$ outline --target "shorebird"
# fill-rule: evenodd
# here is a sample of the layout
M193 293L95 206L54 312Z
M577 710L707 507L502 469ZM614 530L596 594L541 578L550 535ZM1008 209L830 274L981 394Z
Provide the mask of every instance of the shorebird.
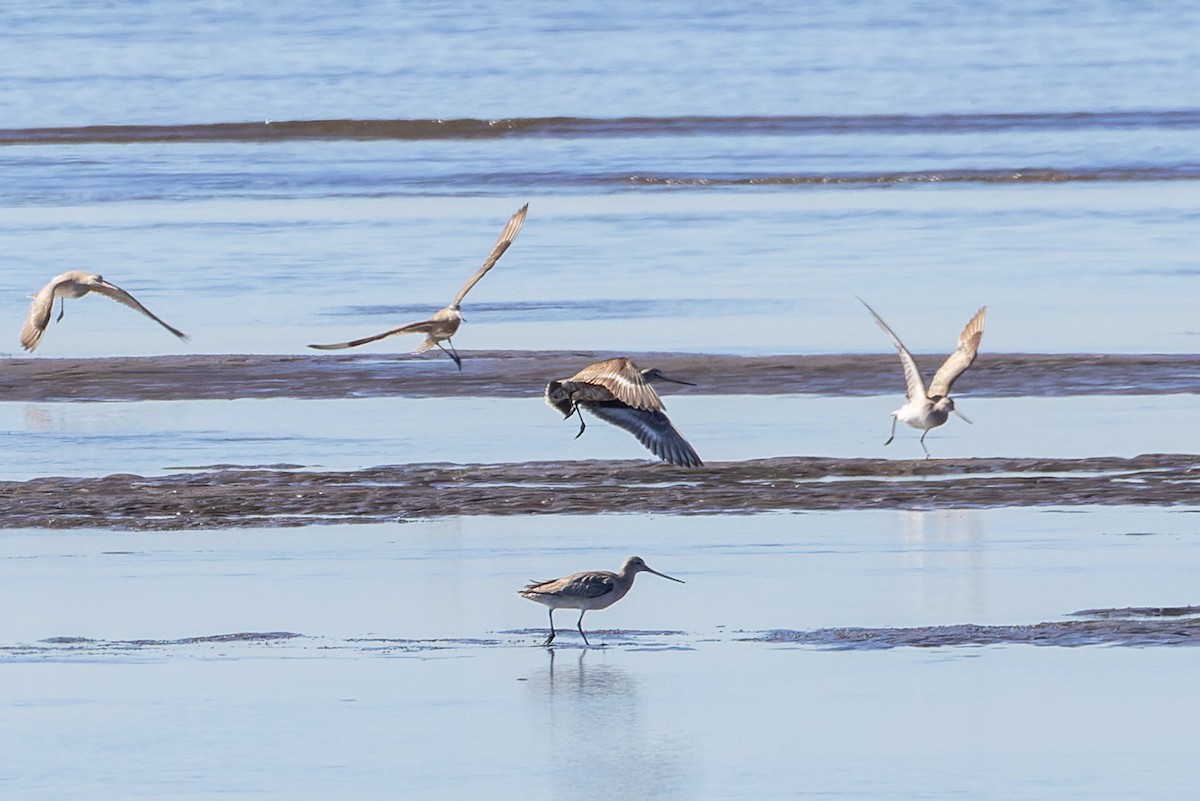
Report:
M930 430L945 423L951 411L968 423L972 422L956 408L953 400L949 395L953 383L975 360L986 320L986 306L980 308L970 320L959 336L957 349L939 367L927 389L911 354L894 332L866 302L858 298L872 315L877 323L892 339L899 353L907 384L907 404L890 414L893 418L892 432L885 444L890 444L894 439L897 420L915 428L924 430L919 441L928 458L932 458L923 441Z
M607 608L625 596L631 588L637 573L648 572L679 583L684 581L663 574L650 568L641 557L633 556L627 559L618 573L607 571L588 571L571 574L565 577L541 582L532 582L518 592L521 596L549 607L550 633L543 645L548 646L555 640L556 632L552 613L559 608L581 609L581 614L576 625L586 645L591 646L582 627L582 619L587 610Z
M569 378L548 382L545 391L546 402L563 414L565 420L575 414L579 416L580 428L575 438L579 438L587 428L580 407L602 419L631 433L648 449L662 460L681 466L703 466L702 462L690 444L679 434L663 411L665 406L649 381L656 380L693 386L694 384L665 376L656 368L641 370L628 358L620 357L591 364Z
M461 371L463 365L451 340L463 319L460 309L461 302L478 281L491 269L512 243L525 220L529 204L525 204L512 216L502 231L491 252L480 267L463 285L450 304L426 320L412 322L375 335L346 342L331 344L310 344L310 348L325 350L351 348L395 335L415 333L426 334L426 339L411 353L416 354L424 352L436 346L449 356ZM443 341L450 345L449 350L441 345Z
M24 349L31 352L38 346L49 323L55 298L60 301L60 312L55 322L63 320L66 298L74 299L95 292L110 298L145 315L161 325L181 340L187 340L188 336L165 322L151 312L126 291L106 281L100 276L81 271L69 271L50 280L33 298L28 318L21 331L20 342Z

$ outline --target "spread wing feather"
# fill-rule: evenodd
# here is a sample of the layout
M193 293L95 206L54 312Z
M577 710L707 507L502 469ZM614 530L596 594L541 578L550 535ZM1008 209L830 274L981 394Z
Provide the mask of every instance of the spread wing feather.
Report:
M656 391L644 377L633 362L623 356L595 363L584 368L568 380L602 386L618 400L635 409L649 411L662 411L665 406Z
M422 321L412 322L390 330L374 335L346 342L329 344L311 344L307 346L314 349L329 350L351 348L379 340L394 335L414 333L429 333L437 322L431 319Z
M38 345L49 323L52 311L55 291L60 284L69 279L70 274L65 274L57 277L40 289L33 299L28 316L22 328L20 339L21 344L24 349L32 352Z
M677 431L663 412L655 410L634 409L618 401L585 401L580 404L587 410L601 419L631 433L649 450L661 459L673 464L691 467L704 465L695 450Z
M911 354L898 337L874 310L862 299L858 298L871 314L879 326L892 340L898 351L905 375L907 387L906 395L909 402L917 398L926 397L926 388L916 364Z
M186 334L170 325L151 312L126 291L115 285L105 281L91 286L91 291L101 294L143 314L156 322L180 339L185 341L189 338Z
M955 380L972 365L976 358L986 319L986 307L981 307L971 319L960 334L956 351L949 356L937 371L930 382L929 393L935 396L948 396Z
M481 278L491 269L512 243L524 223L529 205L525 204L512 216L502 231L491 252L477 271L467 280L459 291L450 305L453 308L457 308L468 293Z

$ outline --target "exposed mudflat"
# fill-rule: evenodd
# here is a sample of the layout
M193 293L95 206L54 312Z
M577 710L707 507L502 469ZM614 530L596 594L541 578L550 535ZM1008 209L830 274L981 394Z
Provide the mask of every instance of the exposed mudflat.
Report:
M955 625L903 628L837 628L806 631L776 630L751 639L761 642L787 643L842 650L885 649L904 647L922 647L1011 644L1070 647L1090 645L1147 646L1200 645L1200 607L1185 607L1112 609L1077 612L1072 616L1090 619L1045 622L1028 625Z
M693 387L671 384L671 394L812 394L842 396L903 394L903 380L896 354L740 356L709 354L530 351L464 351L461 373L442 354L254 355L216 355L75 359L18 358L0 359L0 401L41 401L74 400L115 401L259 398L330 398L387 396L429 397L450 396L524 397L540 395L549 380L570 376L593 361L626 354L642 367L658 366L668 374L697 384ZM1200 355L984 354L955 388L959 393L983 397L1200 393ZM921 368L931 374L946 356L917 356Z
M96 478L46 478L0 483L0 527L163 529L252 526L291 526L330 522L371 523L456 515L517 515L618 513L707 514L792 510L975 508L1027 506L1200 505L1200 455L1152 454L1133 458L888 460L795 457L716 463L695 470L642 461L601 461L402 465L341 472L310 471L294 465L189 468L177 475L154 477L119 474Z

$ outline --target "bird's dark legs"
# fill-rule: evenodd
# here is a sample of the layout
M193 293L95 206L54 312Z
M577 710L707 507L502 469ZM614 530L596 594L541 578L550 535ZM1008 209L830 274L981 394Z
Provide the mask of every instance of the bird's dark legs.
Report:
M927 460L932 458L927 448L924 444L924 440L930 429L926 429L921 436L920 441L922 447L925 451Z
M576 434L575 439L578 439L584 432L586 428L586 424L581 411L578 405L573 403L573 413L579 416L580 424L580 428L578 433Z
M438 347L452 359L460 371L462 370L461 358L459 356L450 339L445 340L450 344L450 350L448 350L442 346L440 342L435 343Z
M587 638L582 627L582 621L583 617L587 610L582 610L578 622L577 627L586 645L590 647L590 643Z
M885 446L891 443L894 439L897 421L897 417L893 417L893 423L890 436L884 444Z
M547 639L543 642L542 646L549 646L554 640L556 636L556 632L553 621L553 608L549 609L550 629L550 633Z
M56 322L60 322L62 320L65 313L65 303L64 299L60 297L60 312L57 318L56 317Z

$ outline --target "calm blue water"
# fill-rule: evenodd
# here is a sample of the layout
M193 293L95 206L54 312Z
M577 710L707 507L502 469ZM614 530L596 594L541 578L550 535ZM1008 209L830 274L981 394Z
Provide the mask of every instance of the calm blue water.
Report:
M307 342L341 340L382 330L444 305L485 253L509 213L529 200L529 223L500 265L469 297L459 347L560 347L750 352L879 351L889 346L851 296L868 298L915 350L944 350L975 307L991 309L984 348L1000 351L1190 352L1200 336L1190 301L1200 269L1195 242L1200 154L1200 52L1192 46L1200 5L1099 2L1080 7L1031 2L977 8L954 3L726 4L657 3L554 7L492 3L423 5L303 3L272 9L221 3L158 2L88 8L65 4L0 10L6 34L0 57L0 164L6 268L0 276L0 314L15 334L31 294L51 276L76 266L102 273L194 337L186 346L104 300L85 299L47 335L38 355L260 352L301 352ZM410 343L392 339L369 347L405 351ZM570 302L571 320L546 310ZM437 118L476 121L430 127Z
M4 8L5 45L0 66L6 82L5 127L146 123L184 123L282 119L741 114L824 114L1067 111L1195 108L1200 56L1193 44L1200 11L1194 4L1108 0L1078 5L1027 0L995 6L941 2L746 3L735 0L698 5L684 0L558 4L482 2L467 3L301 2L273 6L162 0L89 6L66 2Z
M705 517L579 518L465 518L394 525L198 532L0 531L0 602L27 611L0 622L0 734L9 749L0 774L7 798L214 798L252 794L270 799L519 797L593 795L597 786L629 798L956 798L1187 799L1195 788L1190 768L1200 703L1187 689L1200 661L1197 648L1041 648L1026 646L830 651L743 641L768 627L890 626L1059 620L1084 607L1191 602L1199 562L1193 512L1142 509L1008 510L1004 509ZM534 645L546 623L544 610L514 593L525 580L581 567L612 567L633 550L686 585L644 576L620 605L587 615L592 627L650 631L633 642L584 651L566 630L553 653ZM305 636L275 643L218 642L119 643L144 638L169 640L253 631L291 631ZM95 643L48 645L49 637L85 637Z
M536 3L151 2L0 5L0 353L14 353L30 294L65 269L98 271L193 337L187 345L105 298L73 300L33 357L307 351L304 345L372 334L445 306L522 202L531 212L517 242L465 301L458 347L763 353L884 352L891 346L853 296L868 299L915 352L946 352L975 308L989 305L984 351L1195 353L1200 339L1195 304L1200 268L1200 4L1118 2ZM1191 604L1194 512L1094 509L1070 515L1041 510L640 519L449 520L403 526L254 533L11 532L0 536L5 608L0 733L14 759L0 768L4 798L202 798L252 792L267 798L524 797L608 785L627 797L1191 798L1196 713L1184 688L1197 672L1194 649L945 649L846 654L703 640L713 628L1043 621L1085 606ZM0 405L1 478L162 471L191 464L289 462L350 468L387 462L642 457L627 435L596 426L579 442L537 402L374 400ZM635 547L663 571L687 573L686 586L642 586L604 622L688 631L687 648L548 653L536 648L469 648L408 658L340 647L346 637L486 636L545 623L512 589L531 574L611 566ZM976 425L950 423L926 440L938 455L1080 456L1194 449L1194 396L963 400ZM893 398L691 397L671 401L672 416L707 459L802 453L911 457L920 453L912 430L881 447L902 383ZM313 639L265 649L177 648L136 656L19 656L20 644L58 635L168 638L251 629L294 628ZM367 348L403 352L417 343L393 338Z

